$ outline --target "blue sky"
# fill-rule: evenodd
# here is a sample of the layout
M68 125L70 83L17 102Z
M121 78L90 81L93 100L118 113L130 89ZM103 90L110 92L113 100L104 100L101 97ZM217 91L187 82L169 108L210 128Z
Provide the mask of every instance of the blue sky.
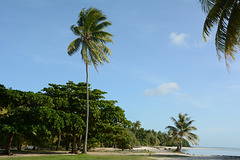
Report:
M178 113L188 113L195 121L194 125L199 129L196 133L200 136L200 146L240 147L240 129L239 124L240 102L239 98L240 92L240 65L239 60L231 64L231 73L227 72L224 60L218 61L214 44L214 31L206 44L202 40L202 28L205 17L197 0L101 0L33 0L0 0L0 7L0 45L0 69L1 73L0 84L16 89L28 91L39 91L50 83L63 84L70 80L76 82L85 82L85 66L79 54L68 56L67 49L70 42L76 38L70 30L71 25L76 24L78 15L82 8L95 7L102 10L113 24L106 30L114 35L113 39L114 44L109 45L114 55L110 58L111 63L98 67L98 72L90 66L90 82L93 88L97 88L108 92L107 99L118 100L118 105L124 109L128 119L132 121L140 120L143 128L165 131L165 127L172 124L170 117L177 117Z

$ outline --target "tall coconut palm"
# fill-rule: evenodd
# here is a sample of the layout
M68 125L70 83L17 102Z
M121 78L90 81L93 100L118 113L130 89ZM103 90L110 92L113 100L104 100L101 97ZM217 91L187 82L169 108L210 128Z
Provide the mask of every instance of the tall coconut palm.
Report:
M95 8L90 8L88 9L82 9L79 15L79 18L77 22L77 25L72 25L71 28L72 32L78 37L69 44L68 49L68 53L70 56L78 52L79 50L82 57L82 60L85 62L86 66L86 74L87 96L87 104L86 125L86 129L85 140L83 149L83 153L87 153L87 143L88 131L89 109L89 105L88 84L88 67L91 63L95 67L96 71L99 64L104 64L104 62L110 62L107 56L111 56L112 54L111 50L105 45L108 43L113 43L112 38L111 40L112 34L109 33L105 31L105 28L111 25L111 21L106 21L107 17L104 15L102 11Z
M206 42L208 36L209 38L210 32L214 26L217 26L217 29L215 37L215 44L217 52L218 57L219 59L221 58L221 54L223 54L225 59L227 68L229 69L229 63L227 63L235 60L235 54L239 50L240 44L240 0L198 0L201 4L203 11L207 13L207 16L204 24L203 31L203 37Z
M182 115L180 112L178 116L179 119L177 121L175 118L171 117L171 119L174 123L174 126L167 126L166 129L169 129L169 132L173 139L177 141L178 145L177 147L177 151L182 151L182 146L183 138L187 139L189 141L193 144L197 145L198 143L196 142L200 140L199 139L197 135L191 132L192 131L197 130L197 128L191 125L195 121L190 119L192 118L186 116L189 116L186 114Z

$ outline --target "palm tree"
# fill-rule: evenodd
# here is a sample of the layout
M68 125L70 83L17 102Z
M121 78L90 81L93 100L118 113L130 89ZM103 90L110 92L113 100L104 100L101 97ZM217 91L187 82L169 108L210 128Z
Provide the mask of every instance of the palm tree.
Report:
M138 130L141 128L141 123L138 119L135 123L137 131Z
M174 126L167 126L166 129L169 129L169 133L173 140L174 140L178 143L177 147L177 151L182 151L182 146L183 138L185 138L193 144L197 145L198 143L196 142L200 140L199 139L197 135L191 132L192 131L197 130L197 128L191 125L195 121L190 119L192 118L186 116L189 116L186 114L182 115L180 112L178 116L179 119L177 121L175 118L171 117L171 119L174 123Z
M106 21L107 17L104 15L102 11L95 8L90 8L86 10L82 9L79 15L79 18L77 22L77 26L73 25L71 27L72 32L78 37L69 44L68 49L68 53L70 56L77 52L79 50L82 57L82 60L85 62L86 66L86 74L87 96L87 104L86 125L86 129L85 140L84 144L83 153L87 153L87 143L88 131L89 109L89 104L88 83L88 66L92 63L97 71L97 68L98 64L104 64L104 62L110 62L108 58L109 55L110 57L112 54L111 50L104 44L111 42L112 44L113 42L111 38L113 35L105 31L105 28L111 25L111 21Z
M141 122L137 120L137 121L132 123L132 129L135 134L137 133L137 129L138 131L141 127Z
M218 57L220 60L221 56L221 52L224 56L227 68L228 70L229 68L229 63L227 63L235 60L235 54L238 51L240 44L240 0L198 0L201 4L203 11L207 13L207 16L204 24L203 31L203 35L204 41L207 41L207 37L209 37L211 29L215 26L217 26L217 29L215 37L215 44L217 52Z

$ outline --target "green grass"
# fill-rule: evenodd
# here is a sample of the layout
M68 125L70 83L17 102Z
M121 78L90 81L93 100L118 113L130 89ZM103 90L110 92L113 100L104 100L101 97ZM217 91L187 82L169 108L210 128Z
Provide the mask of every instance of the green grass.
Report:
M0 159L3 160L149 160L149 156L137 156L119 155L106 155L102 156L98 155L87 155L84 154L80 155L66 155L48 156L24 157L1 157L0 155Z

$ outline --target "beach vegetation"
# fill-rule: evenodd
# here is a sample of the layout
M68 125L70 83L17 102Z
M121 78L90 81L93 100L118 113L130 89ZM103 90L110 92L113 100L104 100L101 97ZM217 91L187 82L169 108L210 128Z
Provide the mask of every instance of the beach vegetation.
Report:
M3 85L1 85L0 100L1 108L4 108L5 112L0 115L0 148L4 148L4 154L10 155L12 154L11 150L32 150L37 152L37 150L64 150L71 153L80 153L84 144L84 140L81 138L85 136L85 125L84 121L86 118L86 82L75 83L69 80L66 84L55 84L51 83L40 91L36 93L27 91L16 90L11 88L7 88ZM176 146L178 143L172 140L170 135L161 131L147 130L141 127L141 122L132 122L127 120L124 110L118 106L116 100L106 100L104 96L108 93L97 89L92 89L89 83L89 104L91 105L89 115L89 133L88 150L93 149L96 147L107 147L118 148L122 150L131 149L140 146ZM183 140L182 146L190 146L188 142Z

